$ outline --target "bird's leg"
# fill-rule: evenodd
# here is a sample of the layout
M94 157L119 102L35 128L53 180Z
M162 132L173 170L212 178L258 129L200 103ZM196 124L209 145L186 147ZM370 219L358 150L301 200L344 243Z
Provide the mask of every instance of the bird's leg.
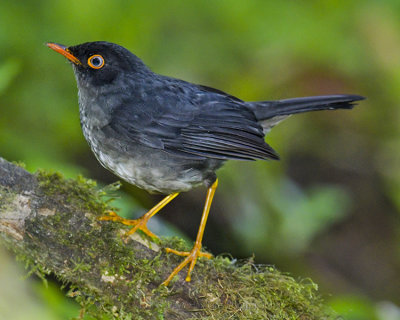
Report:
M180 271L188 264L190 263L188 272L185 280L188 282L191 280L191 273L196 263L198 257L205 257L209 259L213 256L208 253L201 252L202 242L203 235L212 201L218 184L218 178L209 189L208 188L206 200L201 220L196 239L194 246L190 252L183 252L168 248L165 249L169 253L173 253L180 256L186 256L186 258L174 269L170 275L162 284L167 286L174 277Z
M108 215L100 217L99 220L117 221L129 226L133 226L124 236L127 237L139 230L143 231L147 235L154 238L158 237L148 229L147 224L148 220L164 207L167 204L175 198L179 193L174 193L167 196L151 209L141 217L137 219L132 220L123 218L119 216L113 211L108 212Z

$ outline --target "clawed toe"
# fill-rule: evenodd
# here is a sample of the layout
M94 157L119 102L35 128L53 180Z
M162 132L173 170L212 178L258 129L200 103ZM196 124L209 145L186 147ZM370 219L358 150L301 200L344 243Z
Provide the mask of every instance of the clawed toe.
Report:
M190 252L180 251L175 250L170 248L166 248L166 252L175 254L181 256L186 256L186 258L172 271L170 275L170 276L161 284L167 286L170 282L186 265L190 263L188 272L185 281L190 282L191 280L191 274L194 267L197 261L198 256L199 257L204 257L209 259L213 256L209 253L199 251L201 250L201 245L196 244Z
M169 253L174 253L175 255L184 256L188 256L193 252L178 251L174 249L169 248L165 248L166 252ZM198 251L198 257L204 257L210 259L212 258L212 254L205 252Z
M147 225L147 221L138 219L137 220L133 220L131 221L136 221L136 225L133 226L130 230L125 233L124 237L127 239L130 235L134 234L137 230L140 230L148 236L152 238L157 238L158 240L158 236L156 235L148 229Z
M120 221L120 219L124 219L123 218L119 216L113 211L106 211L107 215L99 217L98 220L103 221Z
M138 230L140 230L148 236L152 238L158 238L155 234L148 229L147 224L149 216L142 216L141 218L137 219L126 219L117 215L114 211L109 211L107 215L100 217L99 220L104 221L108 221L119 222L123 224L129 226L133 226L130 230L125 233L124 237L125 241L129 238L129 236L133 234Z

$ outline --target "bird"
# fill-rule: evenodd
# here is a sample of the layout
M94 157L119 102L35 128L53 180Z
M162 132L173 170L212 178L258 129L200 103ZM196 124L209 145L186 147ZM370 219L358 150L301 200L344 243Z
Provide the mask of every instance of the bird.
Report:
M150 237L157 237L147 227L147 221L181 193L202 185L207 188L206 199L197 235L192 249L188 253L166 247L166 252L185 257L162 284L167 286L182 269L189 265L185 281L191 281L191 275L198 258L212 258L211 254L201 250L203 236L212 201L218 185L217 170L228 160L252 161L257 160L279 160L278 154L265 140L265 135L277 124L293 114L321 110L352 109L356 102L366 98L353 94L342 94L247 102L220 90L155 73L138 57L127 49L117 44L104 41L95 41L72 46L67 46L52 42L47 43L48 47L64 56L72 65L78 88L80 122L84 136L97 159L104 167L125 181L149 192L166 195L163 199L140 218L132 220L122 218L114 212L110 212L99 219L119 222L132 227L126 237L140 230Z

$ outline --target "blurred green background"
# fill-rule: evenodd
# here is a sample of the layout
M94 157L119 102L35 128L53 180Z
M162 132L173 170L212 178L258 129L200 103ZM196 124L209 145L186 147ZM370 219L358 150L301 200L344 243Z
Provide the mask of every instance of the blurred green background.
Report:
M204 244L215 254L229 253L240 259L254 255L257 263L272 264L296 277L309 277L318 283L327 303L346 319L400 319L400 41L400 4L399 0L311 1L250 1L234 0L204 1L110 1L1 0L0 6L0 155L8 160L23 161L31 172L41 168L60 171L70 178L80 173L105 185L118 179L98 164L82 136L79 121L76 85L71 68L63 58L43 45L49 40L72 46L85 41L106 40L125 46L144 60L156 72L215 87L246 100L264 100L323 94L348 93L361 94L369 98L352 111L322 112L294 116L278 126L268 135L267 140L281 155L281 162L229 163L219 171L220 184L206 230ZM79 307L61 292L57 283L51 280L48 289L37 279L21 280L23 269L4 249L0 253L0 319L69 319L79 315ZM190 239L195 238L206 191L201 188L180 196L153 221L149 228L159 233L170 234L177 228ZM131 186L124 185L119 203L126 216L138 216L159 199Z

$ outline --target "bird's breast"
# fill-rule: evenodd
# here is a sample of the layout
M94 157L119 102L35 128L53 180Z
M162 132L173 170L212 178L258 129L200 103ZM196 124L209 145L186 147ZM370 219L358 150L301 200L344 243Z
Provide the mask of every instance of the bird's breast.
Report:
M124 137L106 132L92 121L83 110L81 113L81 125L84 136L93 152L100 163L106 168L122 179L147 191L153 193L158 193L169 194L175 192L189 191L196 186L203 183L207 176L207 172L197 168L197 163L192 164L186 160L177 158L166 152L158 149L150 148L135 142L130 142Z
M222 161L188 159L166 151L161 148L150 147L133 140L133 138L123 133L123 131L115 130L109 125L112 118L113 101L108 101L104 96L91 94L80 88L79 92L80 118L83 134L96 157L103 166L124 180L150 192L168 194L175 192L187 191L215 177L214 170L221 165Z

